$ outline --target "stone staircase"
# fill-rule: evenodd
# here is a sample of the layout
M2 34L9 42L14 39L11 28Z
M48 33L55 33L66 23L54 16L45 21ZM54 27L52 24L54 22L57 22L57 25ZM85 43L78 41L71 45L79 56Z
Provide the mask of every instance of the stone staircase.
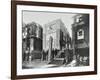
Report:
M63 65L64 61L64 58L55 58L54 60L50 62L50 64L54 64L59 66Z
M50 63L51 64L55 64L59 66L63 65L64 63L64 57L60 55L62 55L63 52L64 54L64 51L59 51L57 55L55 57Z

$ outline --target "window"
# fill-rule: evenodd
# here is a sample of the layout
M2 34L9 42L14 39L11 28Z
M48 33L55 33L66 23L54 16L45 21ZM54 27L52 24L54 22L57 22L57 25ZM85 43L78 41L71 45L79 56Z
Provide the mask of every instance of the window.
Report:
M77 23L82 21L83 19L82 15L80 15L76 17L76 21Z
M83 29L79 29L77 32L77 38L78 40L83 39L84 39L84 30Z
M79 23L80 22L83 20L81 16L79 19Z
M79 18L76 18L76 22L79 22Z
M82 31L79 31L79 36L82 36Z

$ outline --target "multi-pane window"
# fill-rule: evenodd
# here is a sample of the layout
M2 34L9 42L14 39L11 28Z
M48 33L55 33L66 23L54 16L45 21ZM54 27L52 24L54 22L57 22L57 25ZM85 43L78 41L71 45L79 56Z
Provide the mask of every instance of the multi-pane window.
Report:
M79 18L76 18L76 22L79 22Z
M76 17L76 21L77 23L82 21L83 19L82 20L82 15L80 15Z
M77 38L78 40L83 39L84 39L84 30L83 29L79 29L77 32Z
M79 31L79 32L78 36L82 36L82 32L84 31Z

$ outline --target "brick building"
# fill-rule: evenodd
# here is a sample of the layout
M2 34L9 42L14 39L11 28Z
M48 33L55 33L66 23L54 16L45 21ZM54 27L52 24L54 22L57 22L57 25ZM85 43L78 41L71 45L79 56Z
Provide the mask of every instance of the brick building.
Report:
M41 53L42 49L42 34L43 36L42 32L43 34L43 30L41 26L41 25L38 24L34 22L27 24L23 26L22 31L23 36L22 34L23 38L22 36L22 43L23 51L22 49L23 53L23 58L24 58L26 53L28 57L27 58L28 61L30 56L31 60L38 58L42 57L40 56L42 55L38 55ZM26 59L22 59L24 60Z
M72 18L74 18L74 23L72 25L72 37L73 51L73 55L76 56L74 55L79 56L82 58L87 57L89 60L89 14L78 14Z

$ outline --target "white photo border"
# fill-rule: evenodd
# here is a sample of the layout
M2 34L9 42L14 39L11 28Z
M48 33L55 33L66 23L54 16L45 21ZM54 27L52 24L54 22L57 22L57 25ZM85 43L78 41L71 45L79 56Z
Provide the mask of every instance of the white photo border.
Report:
M94 69L94 9L88 9L72 8L65 8L55 7L39 6L22 5L17 5L17 75L28 75L32 74L34 75L41 74L60 73L80 72L94 71L95 67ZM38 68L34 69L22 69L22 10L27 10L38 11L42 11L46 12L44 11L60 12L64 12L79 13L85 13L90 15L89 19L90 23L90 27L89 30L90 28L89 38L90 42L89 40L90 44L90 54L89 52L90 56L90 61L89 59L90 63L89 61L90 65L89 66L77 67L64 67L52 68L48 68L42 69L44 68L36 69Z

